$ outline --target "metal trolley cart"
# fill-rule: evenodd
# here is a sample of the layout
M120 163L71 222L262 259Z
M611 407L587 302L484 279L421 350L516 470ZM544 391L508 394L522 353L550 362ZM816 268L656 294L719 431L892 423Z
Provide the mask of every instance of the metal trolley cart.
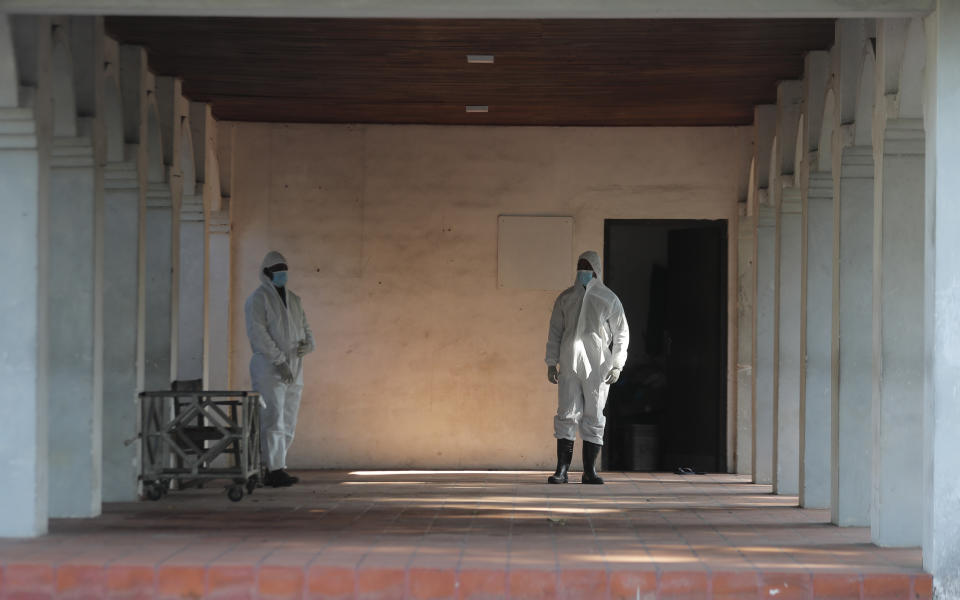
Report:
M141 415L141 478L146 498L158 501L170 488L171 482L177 482L179 488L202 485L209 480L226 479L233 481L228 488L228 498L235 503L243 499L245 490L250 495L260 482L261 462L259 418L259 393L244 391L174 391L144 392L139 395Z

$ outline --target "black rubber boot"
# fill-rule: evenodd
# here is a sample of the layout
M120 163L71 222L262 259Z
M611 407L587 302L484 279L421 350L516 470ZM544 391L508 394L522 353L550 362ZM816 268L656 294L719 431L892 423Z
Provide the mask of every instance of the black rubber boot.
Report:
M298 481L281 469L278 470L270 471L266 474L264 481L264 485L270 487L289 487Z
M586 441L584 441L582 450L583 464L583 469L582 484L602 485L605 481L597 474L595 464L603 446Z
M556 471L552 476L548 477L548 483L553 484L568 483L568 470L573 458L574 440L562 439L557 439L557 466Z

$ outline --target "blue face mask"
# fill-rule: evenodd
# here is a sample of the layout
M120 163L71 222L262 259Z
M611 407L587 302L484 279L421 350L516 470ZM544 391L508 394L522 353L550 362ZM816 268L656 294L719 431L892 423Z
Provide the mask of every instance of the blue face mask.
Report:
M273 273L272 280L273 284L277 287L285 287L288 279L288 271L278 271Z
M593 278L593 272L585 270L577 270L577 282L584 286L588 285Z

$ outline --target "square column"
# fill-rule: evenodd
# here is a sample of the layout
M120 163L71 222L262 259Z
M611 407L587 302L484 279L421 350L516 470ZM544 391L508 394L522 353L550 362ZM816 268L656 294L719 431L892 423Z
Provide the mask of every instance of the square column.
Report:
M930 42L926 68L929 92L926 103L926 123L925 298L926 366L923 447L924 507L923 567L933 574L935 598L960 598L960 463L960 331L960 173L960 89L960 3L940 0L935 14L927 20L926 32Z
M177 347L178 355L176 380L198 380L203 378L204 330L204 292L205 236L204 209L201 195L184 195L180 206L178 290L179 301L177 315L178 324Z
M801 399L801 440L800 505L806 508L829 509L831 497L831 361L832 345L831 340L833 293L833 229L834 225L833 178L829 172L812 172L809 177L808 189L805 195L805 237L804 244L805 308L804 393Z
M230 239L231 232L229 214L229 208L209 214L207 225L208 229L207 244L208 271L206 307L207 306L204 367L206 372L204 377L206 389L227 389L230 385L229 359L230 355L230 284L231 280Z
M145 232L145 312L146 316L145 333L145 390L160 390L169 389L171 384L172 310L172 259L173 211L171 191L166 183L148 183L146 194Z
M833 401L831 474L832 478L832 522L842 526L870 526L870 512L872 425L872 344L873 232L873 161L872 148L868 146L850 146L843 150L839 183L839 195L834 207L834 308L832 365L833 369Z
M757 232L757 275L755 383L753 414L754 419L753 436L753 482L772 485L774 476L774 387L775 309L776 247L776 208L762 205L758 209Z
M736 472L740 474L750 474L752 467L753 441L752 430L753 426L752 387L754 286L754 238L756 226L755 218L751 216L741 216L739 224L738 253L738 306L737 383L736 446Z
M96 201L94 156L91 138L86 137L56 137L53 142L50 181L48 298L50 481L50 516L55 517L92 517L100 514L102 488L102 396L95 391L95 314L97 290L95 280L97 221L102 215Z
M136 444L126 445L138 432L137 381L138 284L140 228L139 183L136 163L131 162L109 163L105 168L104 222L104 311L108 325L104 330L103 467L103 500L109 502L132 501L137 499L138 469ZM136 156L137 149L127 149L128 156Z
M43 230L46 208L45 190L46 170L38 146L37 125L32 108L0 108L0 216L0 253L9 260L0 261L0 278L6 282L17 281L17 285L9 285L3 294L4 312L0 329L0 350L5 358L0 363L0 374L5 382L0 395L0 408L4 417L0 421L0 467L4 474L4 491L0 496L0 537L27 537L43 535L47 532L48 514L48 462L47 397L44 387L46 358L44 328L45 313L45 263L46 245ZM0 27L10 27L6 16L0 14Z
M775 403L776 437L776 468L775 493L789 495L799 494L800 381L801 361L801 236L802 215L801 190L793 186L782 189L779 211L778 272L778 364L777 391Z
M874 263L874 385L873 402L873 465L871 529L873 542L882 546L916 546L922 543L922 471L916 468L922 461L922 446L916 442L923 437L923 400L924 352L923 329L916 324L923 322L923 243L924 137L921 119L897 119L887 121L883 138L882 160L876 169Z

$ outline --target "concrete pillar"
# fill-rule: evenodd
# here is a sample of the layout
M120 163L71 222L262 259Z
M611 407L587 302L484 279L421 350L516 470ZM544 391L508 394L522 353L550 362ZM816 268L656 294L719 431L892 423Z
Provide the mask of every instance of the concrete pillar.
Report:
M753 439L754 454L753 479L755 483L772 484L774 475L774 358L775 295L776 257L776 209L768 205L760 205L758 209L757 232L757 260L756 341L756 370Z
M782 190L779 211L778 270L778 372L775 408L776 438L776 464L775 493L795 496L799 492L799 480L800 376L801 316L800 308L801 286L801 216L802 210L800 189L790 185Z
M137 462L137 445L124 443L135 436L138 430L137 391L137 354L139 238L140 228L139 184L136 163L132 161L108 163L105 178L104 306L108 324L104 332L104 377L103 424L104 432L103 467L104 477L103 500L108 502L131 501L137 498L138 467ZM136 156L136 149L135 145L127 151L128 156Z
M830 172L812 172L809 177L804 209L805 305L804 391L801 401L801 442L800 505L806 508L829 508L831 495L831 441L831 339L833 292L833 178Z
M147 184L145 223L145 354L145 389L152 390L169 389L171 384L172 268L173 205L171 192L167 183L151 182Z
M832 522L842 526L870 526L870 504L872 428L871 423L872 397L872 356L873 168L872 148L868 146L848 146L842 150L839 190L834 212L834 307L832 367L833 373L832 457L831 461L832 489Z
M230 382L229 362L230 352L230 313L229 315L231 281L230 240L231 231L229 213L229 206L220 211L210 214L208 218L207 255L208 268L206 333L205 384L208 389L228 389Z
M923 225L924 139L921 119L890 119L884 129L880 162L876 166L874 253L873 454L871 530L873 542L883 546L916 546L922 542L922 472L916 468L922 461L922 447L916 442L923 437L923 330L917 325L923 321L923 271Z
M180 206L178 290L179 299L177 344L178 354L176 379L181 380L201 379L203 375L204 333L204 276L205 230L203 196L191 194L183 196Z
M51 162L49 229L50 236L48 286L50 437L50 515L56 517L88 517L100 514L101 490L102 398L95 394L94 348L95 340L94 314L96 301L95 268L96 220L100 211L96 204L93 146L90 137L55 137L53 144Z
M0 468L4 470L5 490L0 496L0 537L38 536L47 532L48 496L47 471L48 460L47 403L44 387L45 342L42 337L45 308L40 292L46 285L41 268L41 253L37 248L43 241L41 221L45 208L40 182L42 170L34 111L29 108L0 108L0 178L4 183L0 188L0 244L3 256L17 258L0 262L0 276L5 281L18 281L4 292L4 314L0 331L0 349L4 356L0 368L5 384L0 395L0 404L4 418L0 420ZM0 29L8 25L7 17L0 14Z
M960 597L960 447L960 295L960 181L960 138L957 133L960 129L960 51L960 3L940 0L936 12L927 21L927 100L925 110L927 148L925 233L925 337L927 354L924 421L924 522L923 559L925 568L934 575L935 596L945 598Z
M739 226L738 265L738 326L736 447L736 458L735 471L740 474L750 474L752 467L752 390L753 336L754 264L754 238L756 226L755 217L742 215L740 219Z
M4 490L0 497L0 537L23 537L44 535L47 531L48 501L47 467L48 463L45 326L47 246L45 226L47 206L47 165L42 108L46 103L37 101L47 93L43 84L24 90L31 98L20 106L20 84L26 73L0 76L0 182L0 255L16 259L0 261L0 279L18 284L8 286L3 295L3 310L0 319L0 375L5 383L0 391L0 467L4 474ZM49 53L48 39L49 26L44 18L14 24L7 15L0 13L0 56L14 57L13 28L23 27L19 34L28 41L38 56L38 70L41 74Z

